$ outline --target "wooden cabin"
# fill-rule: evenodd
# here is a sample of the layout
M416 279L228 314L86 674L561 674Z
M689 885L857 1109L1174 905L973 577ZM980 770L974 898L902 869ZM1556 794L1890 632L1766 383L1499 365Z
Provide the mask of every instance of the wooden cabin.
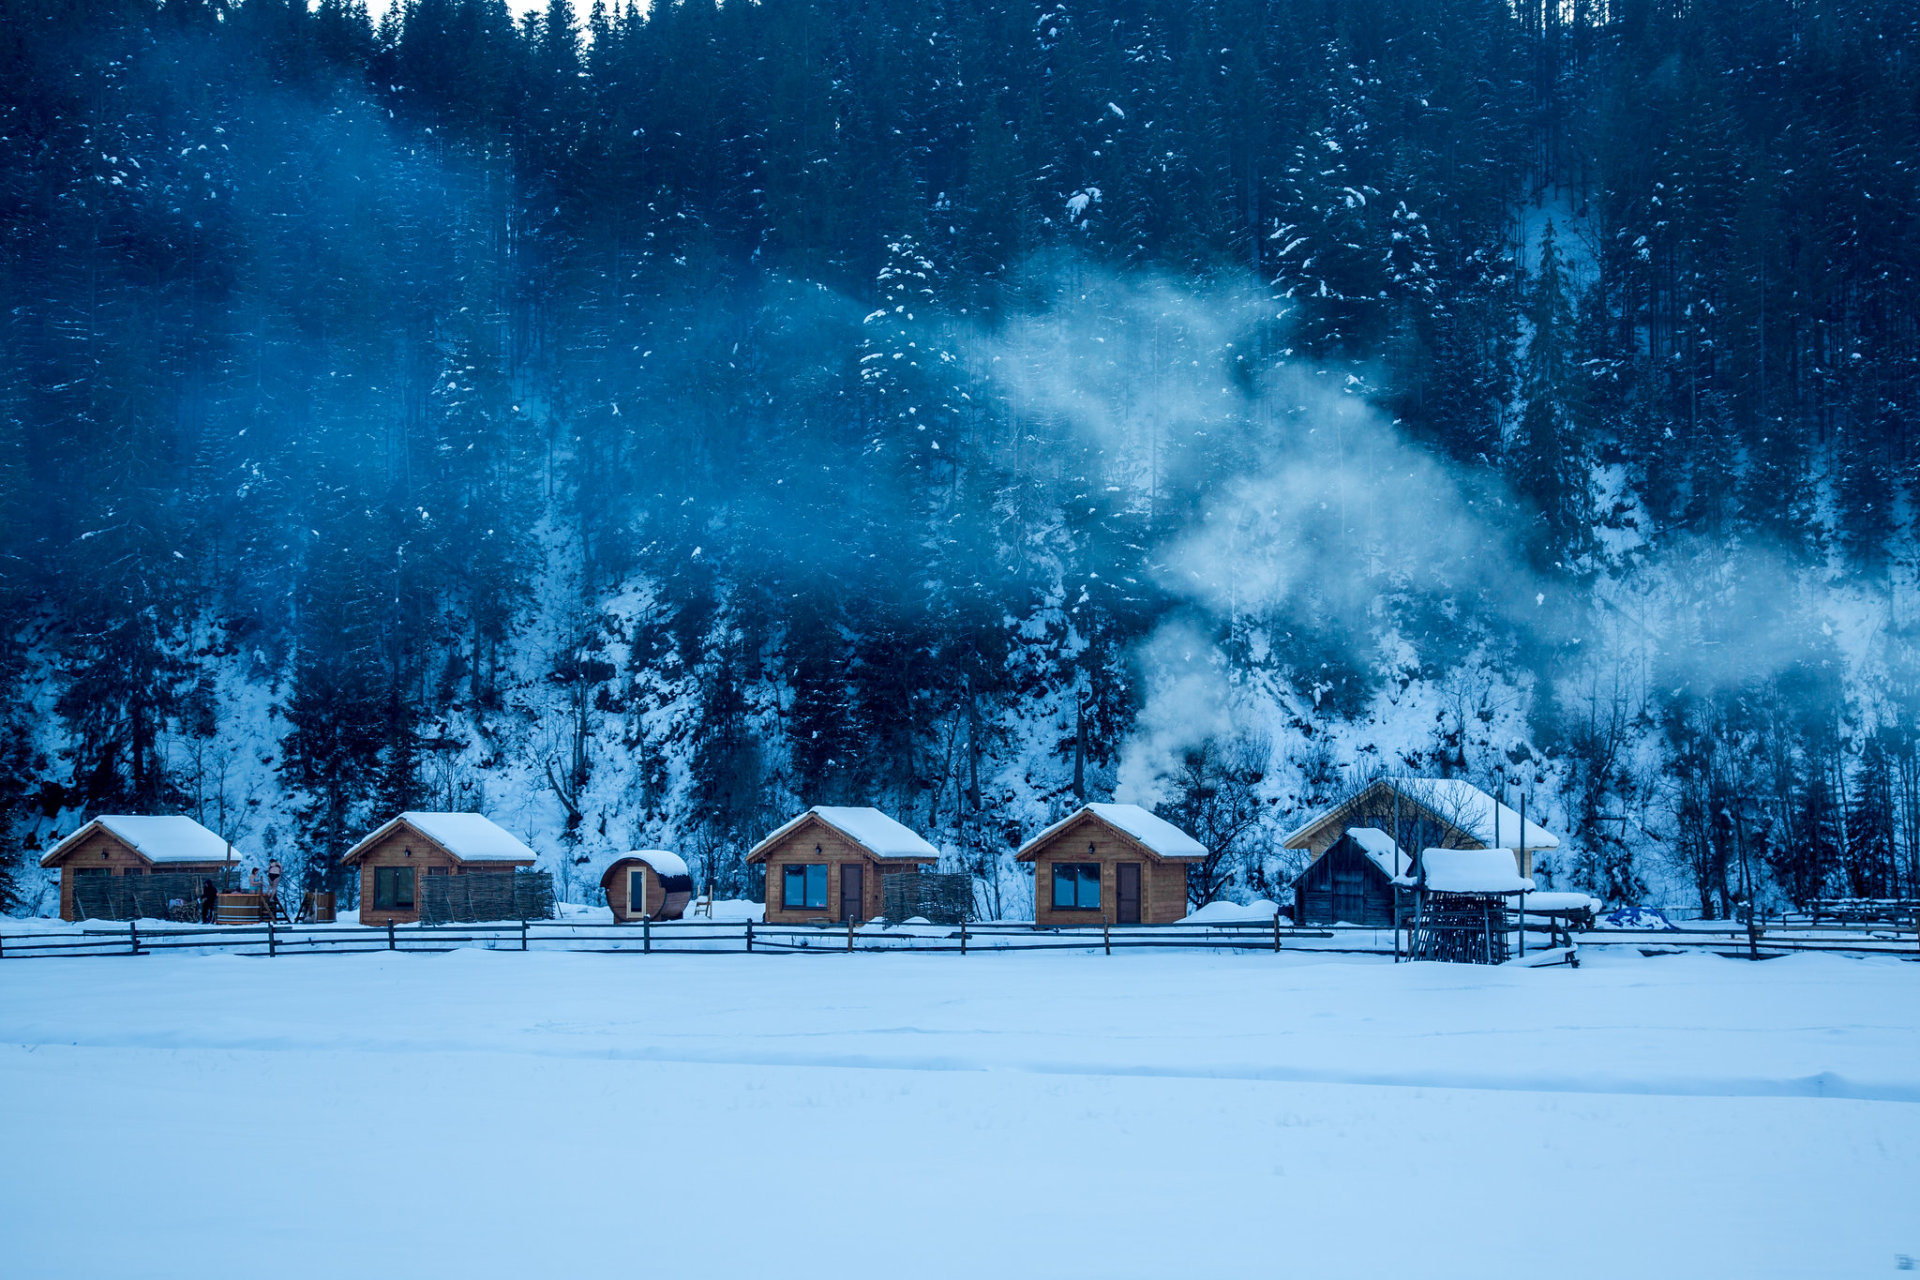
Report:
M425 875L504 874L533 866L537 855L524 842L479 813L404 812L361 840L341 858L343 867L358 867L360 878L360 923L377 925L415 923L419 918L419 879Z
M1386 832L1372 827L1352 827L1300 872L1293 882L1295 923L1302 924L1348 923L1389 929L1394 925L1397 892L1395 878L1409 870L1412 860L1400 851Z
M766 920L771 923L863 922L883 913L883 875L915 870L938 861L938 851L920 835L876 809L867 807L814 806L769 835L749 852L748 862L766 865Z
M679 855L663 850L634 850L614 859L603 872L599 881L616 922L681 919L692 896L693 883L687 864Z
M1019 849L1016 860L1035 866L1035 927L1111 924L1173 923L1188 915L1187 866L1206 857L1206 849L1190 835L1137 805L1091 802L1038 834Z
M1311 862L1322 857L1352 828L1371 828L1385 833L1390 843L1400 850L1435 848L1483 849L1496 847L1514 849L1520 875L1531 876L1535 851L1558 849L1558 837L1478 788L1462 779L1428 778L1379 778L1345 801L1312 817L1283 838L1285 848L1308 851Z
M1509 958L1509 908L1536 887L1532 879L1516 873L1515 851L1502 848L1480 849L1430 848L1423 850L1412 869L1395 879L1400 887L1413 891L1417 904L1408 953L1411 959L1488 964L1502 964Z
M121 876L146 876L167 873L219 878L245 857L221 836L188 817L177 815L155 816L104 815L95 818L58 843L40 859L41 866L60 870L60 913L62 920L80 919L74 900L74 886L81 877L96 875Z

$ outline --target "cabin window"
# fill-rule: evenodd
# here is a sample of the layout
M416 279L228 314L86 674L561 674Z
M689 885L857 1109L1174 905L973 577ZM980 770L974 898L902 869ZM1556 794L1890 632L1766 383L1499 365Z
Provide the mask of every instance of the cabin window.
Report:
M1100 863L1053 863L1053 882L1052 905L1054 909L1097 909L1100 905Z
M645 874L643 870L630 870L628 880L628 902L627 909L630 914L644 914L646 893Z
M784 867L783 892L783 904L788 909L825 909L827 905L827 865L822 863L812 864L792 864Z
M374 905L376 909L411 909L414 905L414 869L410 867L376 867L374 881Z

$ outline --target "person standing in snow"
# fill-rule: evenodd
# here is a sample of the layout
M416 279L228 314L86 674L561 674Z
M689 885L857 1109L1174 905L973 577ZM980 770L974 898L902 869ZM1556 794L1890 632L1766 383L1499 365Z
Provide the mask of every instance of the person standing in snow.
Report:
M211 877L203 878L200 897L201 921L204 925L216 923L217 915L218 892L214 881Z

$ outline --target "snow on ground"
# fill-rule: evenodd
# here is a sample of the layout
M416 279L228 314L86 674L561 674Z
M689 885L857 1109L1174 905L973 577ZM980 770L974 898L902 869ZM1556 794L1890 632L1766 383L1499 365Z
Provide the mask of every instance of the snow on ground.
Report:
M1489 970L1289 954L617 955L463 952L309 957L166 956L10 963L0 970L0 1237L11 1276L256 1276L423 1275L597 1275L631 1267L662 1276L1193 1277L1234 1274L1468 1276L1880 1276L1920 1247L1920 965L1808 955L1754 964L1705 956L1593 955L1580 970Z

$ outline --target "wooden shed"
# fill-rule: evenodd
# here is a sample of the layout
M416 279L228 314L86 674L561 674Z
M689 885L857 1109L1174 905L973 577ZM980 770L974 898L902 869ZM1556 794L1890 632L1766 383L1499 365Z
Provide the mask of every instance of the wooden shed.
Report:
M361 924L413 923L419 919L419 881L422 876L505 873L533 866L537 854L519 839L481 814L413 811L399 815L360 841L342 858L343 867L359 867Z
M1352 827L1301 871L1294 881L1294 920L1300 924L1348 923L1383 928L1394 926L1397 889L1393 881L1411 867L1411 859L1399 850L1385 831L1369 827Z
M76 883L85 876L148 876L167 874L219 879L243 857L227 840L190 818L178 815L150 816L104 815L95 818L58 843L41 858L41 866L60 869L60 912L62 920L80 919L73 896Z
M1344 801L1315 815L1283 838L1285 848L1305 850L1317 861L1351 828L1373 828L1385 833L1393 845L1402 850L1437 848L1482 849L1496 847L1514 849L1520 875L1531 876L1535 851L1557 849L1557 836L1462 778L1378 778Z
M615 922L680 919L692 896L693 883L688 866L679 855L666 850L634 850L614 859L599 878Z
M1206 857L1206 849L1192 836L1135 804L1090 803L1036 835L1018 851L1017 860L1034 864L1036 927L1100 924L1174 923L1188 914L1187 866Z
M766 920L772 923L859 922L878 917L883 911L883 876L938 862L939 852L922 837L874 807L814 806L769 835L749 852L748 862L766 865Z

